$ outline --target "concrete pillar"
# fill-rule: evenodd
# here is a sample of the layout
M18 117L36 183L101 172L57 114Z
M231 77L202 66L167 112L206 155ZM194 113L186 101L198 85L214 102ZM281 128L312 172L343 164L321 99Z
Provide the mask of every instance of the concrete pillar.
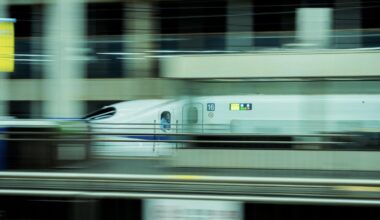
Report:
M78 117L83 115L83 103L78 101L81 97L82 92L81 79L84 74L84 58L82 54L84 50L83 39L85 30L84 5L82 0L57 0L48 5L45 27L46 40L44 41L46 54L52 55L51 62L47 62L44 71L45 78L44 85L44 93L43 113L45 117L66 117L64 118Z
M226 50L229 51L248 51L253 49L254 45L253 21L252 8L252 1L244 1L228 0L227 14L232 16L227 16L227 27ZM240 16L233 16L238 14Z
M330 44L332 20L332 10L329 8L298 8L296 16L296 34L298 42L306 47L315 48L329 48Z
M334 26L335 31L334 36L335 36L334 40L334 44L335 48L339 48L343 49L348 48L361 48L361 10L360 5L361 7L361 1L341 0L335 0Z
M8 92L8 74L12 74L10 73L4 73L0 72L0 117L3 116L8 115L8 99L9 101ZM3 0L1 1L0 2L0 18L6 18L8 17L7 8L7 0Z
M131 1L125 4L125 30L124 30L126 42L124 51L126 52L124 66L125 64L125 76L132 77L152 77L155 70L154 67L154 58L150 56L154 54L150 51L154 50L153 38L155 27L153 15L152 2L148 1L134 0L136 1Z
M36 6L32 8L32 14L31 19L32 17L31 27L32 31L31 46L31 53L34 54L39 54L44 55L42 51L43 51L42 45L44 41L42 34L44 32L43 27L44 16L42 13L45 11L40 7ZM40 65L31 65L31 73L33 78L40 78L41 76L41 70L42 66ZM41 59L49 59L49 57L44 57Z

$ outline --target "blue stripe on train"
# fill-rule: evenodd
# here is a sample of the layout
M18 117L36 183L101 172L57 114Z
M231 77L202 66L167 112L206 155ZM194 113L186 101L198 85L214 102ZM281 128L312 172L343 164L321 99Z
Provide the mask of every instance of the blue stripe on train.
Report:
M168 136L152 135L134 135L132 136L122 136L125 138L137 139L146 140L168 140L172 139Z

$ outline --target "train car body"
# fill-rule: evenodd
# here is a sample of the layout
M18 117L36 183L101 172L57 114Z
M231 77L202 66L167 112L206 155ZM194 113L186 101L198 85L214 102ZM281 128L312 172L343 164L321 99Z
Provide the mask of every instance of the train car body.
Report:
M236 133L287 135L307 134L373 131L380 128L380 96L376 95L246 95L242 96L208 96L174 99L141 100L127 101L105 107L89 115L85 118L91 126L93 131L101 133L122 132L128 134L122 135L101 135L97 136L114 142L95 142L94 154L105 156L119 155L128 156L150 156L171 154L173 149L179 145L163 142L154 142L153 140L165 140L165 136L159 134L189 133L202 134ZM168 122L164 125L163 118L168 116Z

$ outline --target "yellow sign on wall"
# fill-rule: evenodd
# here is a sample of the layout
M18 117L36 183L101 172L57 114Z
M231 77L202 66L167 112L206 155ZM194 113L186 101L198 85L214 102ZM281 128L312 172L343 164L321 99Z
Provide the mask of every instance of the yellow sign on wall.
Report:
M14 70L14 48L15 44L14 35L14 24L16 20L15 19L7 18L0 18L0 72L13 72Z

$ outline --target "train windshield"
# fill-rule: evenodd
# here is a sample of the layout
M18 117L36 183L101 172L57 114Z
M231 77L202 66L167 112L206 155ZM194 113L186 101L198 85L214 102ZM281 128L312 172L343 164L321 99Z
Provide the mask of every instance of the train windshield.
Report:
M89 114L83 118L86 120L97 120L104 119L112 117L116 113L116 109L113 107L106 107Z

